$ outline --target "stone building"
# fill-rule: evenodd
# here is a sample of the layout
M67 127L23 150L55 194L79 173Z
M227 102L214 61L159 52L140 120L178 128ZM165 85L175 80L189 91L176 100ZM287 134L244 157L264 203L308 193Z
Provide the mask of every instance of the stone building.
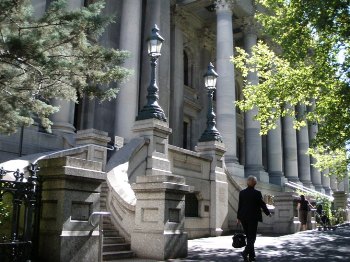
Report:
M140 256L146 257L150 249L132 239L142 239L142 232L152 234L159 229L145 229L145 223L157 221L155 207L147 209L136 205L152 206L144 195L149 184L156 183L138 177L173 174L178 179L173 184L183 185L182 192L187 192L184 206L179 214L170 212L168 216L185 217L181 227L190 238L219 235L233 228L236 217L238 191L244 187L246 176L253 175L259 179L259 188L267 198L279 194L293 202L292 194L282 192L293 190L284 184L289 181L328 195L336 191L348 191L348 180L337 182L335 178L325 176L311 165L315 161L306 154L310 142L317 132L317 125L310 125L297 131L293 127L292 119L282 118L278 127L266 136L259 136L259 123L253 120L256 109L245 113L234 107L234 101L242 98L243 78L230 61L236 45L249 52L259 39L264 39L257 29L253 16L255 8L251 0L106 0L106 14L116 15L117 23L110 25L100 41L102 45L131 51L131 56L124 65L135 72L126 83L120 84L120 91L116 100L102 103L94 100L82 99L78 104L57 100L52 102L60 106L60 111L52 116L52 133L47 133L36 124L11 136L0 135L0 162L34 154L76 148L86 129L91 131L91 144L98 143L107 146L108 136L120 150L102 153L101 160L107 168L101 170L107 172L107 186L106 207L112 214L111 221L131 243L131 247ZM135 118L146 103L147 88L150 81L151 70L146 41L154 24L158 25L160 33L165 40L158 63L157 80L159 88L159 103L167 118L167 123L136 123ZM199 139L206 127L208 100L203 78L209 62L213 63L219 76L214 101L217 127L223 138L223 143L198 143ZM276 215L275 220L268 219L260 226L260 230L274 232L272 224L285 223ZM36 15L42 14L50 1L32 0ZM91 2L86 0L69 0L69 8L78 8ZM164 146L161 157L148 151L160 145ZM258 83L257 75L249 74L250 82ZM171 206L165 197L160 205ZM142 213L143 219L138 218L138 209ZM166 253L162 258L173 256ZM159 163L160 167L150 166ZM290 217L295 216L292 209ZM295 232L289 228L286 232Z

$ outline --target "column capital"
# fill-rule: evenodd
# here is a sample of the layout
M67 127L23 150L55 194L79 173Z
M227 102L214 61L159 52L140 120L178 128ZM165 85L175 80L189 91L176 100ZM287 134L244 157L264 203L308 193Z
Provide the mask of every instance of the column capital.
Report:
M232 12L232 10L234 6L236 3L236 1L234 0L215 0L214 5L215 3L217 13L219 11L228 11Z

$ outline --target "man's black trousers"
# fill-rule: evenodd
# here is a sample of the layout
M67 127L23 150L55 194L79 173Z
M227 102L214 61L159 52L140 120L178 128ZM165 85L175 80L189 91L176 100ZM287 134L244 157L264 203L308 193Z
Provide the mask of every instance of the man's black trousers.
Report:
M247 244L243 252L248 255L249 255L250 258L255 258L255 254L254 245L256 239L257 231L258 221L241 221L243 228L247 238Z

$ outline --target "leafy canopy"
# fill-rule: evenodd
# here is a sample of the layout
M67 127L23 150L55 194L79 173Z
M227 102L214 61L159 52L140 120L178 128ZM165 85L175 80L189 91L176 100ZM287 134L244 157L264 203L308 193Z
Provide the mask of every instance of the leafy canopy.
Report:
M259 73L259 85L253 85L247 81L244 91L244 100L236 103L244 111L257 107L258 111L256 118L261 124L261 134L265 134L271 129L276 128L277 120L281 117L288 116L294 118L295 128L299 128L307 124L318 124L318 133L309 152L318 160L316 165L321 171L330 168L330 173L345 176L348 158L345 145L350 141L350 58L350 0L258 0L256 18L262 26L261 28L264 41L260 41L253 49L251 57L241 49L237 50L238 55L232 59L245 77L250 71ZM297 113L294 109L295 105L305 109Z
M113 18L104 16L102 12L105 4L102 0L80 9L72 11L68 10L66 0L53 1L42 17L34 17L30 0L0 0L0 113L1 117L0 126L0 133L14 133L19 126L33 124L33 117L39 117L43 126L49 130L52 123L49 119L50 115L59 109L50 105L51 99L60 99L76 101L79 96L86 95L90 97L96 97L102 100L114 98L118 92L114 82L123 80L131 73L121 66L128 54L127 52L102 47L97 42L107 25L113 22Z

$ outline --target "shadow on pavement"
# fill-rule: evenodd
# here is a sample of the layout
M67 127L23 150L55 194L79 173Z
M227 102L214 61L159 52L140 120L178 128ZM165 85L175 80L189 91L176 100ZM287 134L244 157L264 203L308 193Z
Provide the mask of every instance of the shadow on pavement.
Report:
M350 227L343 227L333 231L318 231L314 230L310 231L296 233L296 234L280 236L281 237L258 236L256 246L257 262L261 261L268 262L277 262L311 261L326 262L349 261L350 255ZM206 238L189 241L189 253L187 259L177 259L168 261L218 261L222 262L231 261L243 261L240 255L241 249L233 249L231 246L231 235L217 238Z

